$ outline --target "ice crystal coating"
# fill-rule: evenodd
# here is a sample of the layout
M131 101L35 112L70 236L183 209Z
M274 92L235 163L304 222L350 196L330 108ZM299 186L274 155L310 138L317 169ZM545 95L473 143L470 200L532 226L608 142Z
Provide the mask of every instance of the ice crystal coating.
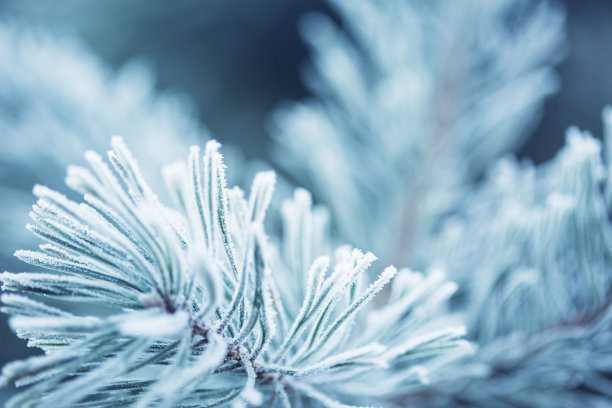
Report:
M8 407L59 406L89 407L134 406L194 406L241 405L290 406L301 403L331 407L346 407L356 404L393 405L425 385L437 381L447 360L471 351L462 326L446 313L446 302L457 286L445 281L441 271L424 274L388 267L369 285L365 272L376 259L373 254L340 246L331 257L319 250L326 247L324 210L313 210L309 194L301 189L284 207L285 232L282 249L267 240L262 224L276 182L273 172L258 173L247 198L241 189L226 187L225 170L217 141L208 142L202 158L198 147L191 147L188 163L167 168L166 181L178 199L176 208L165 207L144 181L132 155L120 137L114 137L108 156L111 168L92 150L85 154L90 168L69 167L66 183L84 197L79 204L46 187L36 186L33 193L39 198L31 213L33 223L27 227L46 242L36 251L17 251L17 257L48 272L2 273L3 311L11 314L10 325L21 336L46 354L9 364L3 369L0 384L31 385L8 402ZM371 300L394 278L395 284L379 307L373 307Z

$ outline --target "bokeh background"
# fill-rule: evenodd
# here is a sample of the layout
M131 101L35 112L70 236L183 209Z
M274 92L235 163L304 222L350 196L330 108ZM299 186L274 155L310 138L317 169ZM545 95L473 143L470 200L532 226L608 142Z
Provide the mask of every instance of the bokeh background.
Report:
M271 141L266 130L269 114L284 100L305 98L309 94L300 81L300 71L308 59L308 51L299 37L296 27L300 17L309 12L322 12L333 16L333 11L321 0L270 0L257 2L246 0L176 0L170 5L160 0L138 1L109 0L103 1L59 0L44 2L33 0L0 0L0 18L42 27L59 36L75 38L104 62L116 70L134 58L143 59L154 68L158 90L170 90L186 94L195 103L198 117L222 143L239 145L246 158L270 160ZM568 55L558 67L562 89L547 102L544 116L532 136L518 152L519 157L529 158L538 163L550 159L563 143L565 129L572 124L590 130L597 136L601 135L600 111L606 103L612 103L612 2L608 0L567 0L562 2L567 12ZM31 352L8 329L6 317L0 318L0 364L26 356ZM24 267L12 259L2 259L2 270L20 270Z

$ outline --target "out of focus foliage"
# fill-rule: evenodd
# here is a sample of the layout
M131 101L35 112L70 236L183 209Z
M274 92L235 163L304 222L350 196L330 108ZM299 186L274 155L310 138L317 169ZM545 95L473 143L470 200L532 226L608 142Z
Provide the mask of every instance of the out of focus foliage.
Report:
M66 167L90 148L104 149L108 142L109 135L121 134L128 140L136 140L148 160L144 170L154 180L160 180L160 166L179 159L191 143L202 142L207 139L207 132L195 118L192 106L185 98L171 94L156 94L153 78L147 66L135 61L115 73L79 45L67 39L57 39L46 32L15 22L4 22L0 27L0 92L0 132L2 136L0 147L1 189L3 198L0 217L3 227L0 232L0 252L4 260L27 241L23 229L31 199L30 191L34 183L58 184L64 179Z
M570 128L566 146L553 161L537 167L508 158L496 163L499 156L517 149L538 117L544 98L558 86L551 65L563 54L563 15L554 3L545 1L439 2L352 2L332 1L343 18L343 30L321 15L306 20L302 30L314 53L314 69L305 77L317 98L279 109L276 116L276 136L280 143L279 160L327 202L336 218L338 230L346 240L377 249L390 262L423 265L440 262L460 284L454 307L466 313L469 336L480 345L478 353L447 367L448 383L415 396L414 403L468 406L605 406L610 403L612 384L612 301L612 230L609 220L609 153L602 155L600 143L588 134ZM610 128L610 112L605 111L606 128ZM486 180L478 181L486 169Z
M441 218L456 207L468 191L464 186L474 180L488 163L519 145L540 113L543 99L558 88L557 79L550 66L561 57L563 14L549 3L529 1L474 1L446 2L390 1L380 4L374 1L353 2L337 0L332 2L344 19L346 30L340 30L326 17L317 14L304 21L301 30L314 51L314 66L305 79L318 98L291 106L277 112L277 137L280 143L279 158L331 207L343 236L360 245L374 248L387 259L400 263L410 260L419 244L436 229ZM394 237L391 244L381 236Z

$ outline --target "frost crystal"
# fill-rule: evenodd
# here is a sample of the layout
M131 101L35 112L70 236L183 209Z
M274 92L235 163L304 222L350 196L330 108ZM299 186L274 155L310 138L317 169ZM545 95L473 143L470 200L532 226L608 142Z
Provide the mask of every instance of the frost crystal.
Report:
M31 385L7 403L9 407L48 406L100 407L123 406L203 406L259 404L285 406L302 403L331 407L345 407L349 404L393 404L427 384L437 381L447 360L469 352L462 326L446 313L446 302L457 286L445 282L442 272L423 274L388 267L369 285L365 272L375 260L374 254L339 246L332 258L320 250L326 240L323 212L312 208L309 194L301 189L284 207L285 232L282 249L267 240L262 224L276 182L273 172L258 173L247 199L239 188L226 188L225 169L216 141L208 142L202 159L198 147L192 147L187 165L175 165L165 172L169 186L179 198L177 208L165 207L144 181L133 157L121 139L115 136L108 156L111 168L94 152L85 153L90 168L70 167L66 183L84 196L81 204L40 185L33 190L39 200L32 210L30 230L47 242L37 251L17 251L18 258L53 272L2 273L3 311L12 315L10 325L21 336L46 354L9 364L3 370L0 384ZM395 276L395 284L379 307L373 307L371 301Z

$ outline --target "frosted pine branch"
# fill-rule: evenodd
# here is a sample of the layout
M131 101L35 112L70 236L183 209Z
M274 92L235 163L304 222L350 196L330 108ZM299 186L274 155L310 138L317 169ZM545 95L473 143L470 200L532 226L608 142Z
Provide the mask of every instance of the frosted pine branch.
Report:
M313 209L307 191L297 190L295 199L285 204L284 247L279 248L265 236L263 221L274 186L274 173L257 174L247 198L239 188L228 189L218 143L209 141L202 158L198 148L192 147L187 165L174 165L163 172L179 206L175 208L166 207L149 188L122 139L115 137L108 155L110 167L95 152L86 152L89 168L71 167L66 182L84 197L79 203L43 186L33 188L38 200L32 211L29 229L45 241L38 251L17 251L17 257L47 272L2 273L3 311L12 315L10 325L17 334L46 354L6 365L0 378L2 385L30 386L7 403L9 407L50 406L98 407L200 406L239 405L289 406L302 403L331 407L370 404L391 406L437 378L443 370L443 359L470 351L470 347L462 338L465 330L446 314L446 301L456 287L444 283L441 273L426 275L388 267L368 286L366 272L375 259L374 255L342 246L331 259L315 245L324 241L321 211ZM373 307L372 298L397 275L395 285L383 307ZM296 293L303 298L300 305L295 302Z
M605 405L611 400L609 374L612 370L612 276L609 271L612 259L609 188L610 182L610 160L607 154L612 138L610 108L604 109L604 145L588 133L571 127L568 131L566 145L551 162L536 166L506 158L492 167L485 182L476 188L453 217L449 218L433 241L430 256L452 266L452 275L459 283L467 312L469 333L480 346L479 353L459 364L449 372L453 382L471 367L481 367L486 371L464 388L457 388L453 397L467 406L488 406L492 404L572 407ZM436 390L448 395L443 386Z

